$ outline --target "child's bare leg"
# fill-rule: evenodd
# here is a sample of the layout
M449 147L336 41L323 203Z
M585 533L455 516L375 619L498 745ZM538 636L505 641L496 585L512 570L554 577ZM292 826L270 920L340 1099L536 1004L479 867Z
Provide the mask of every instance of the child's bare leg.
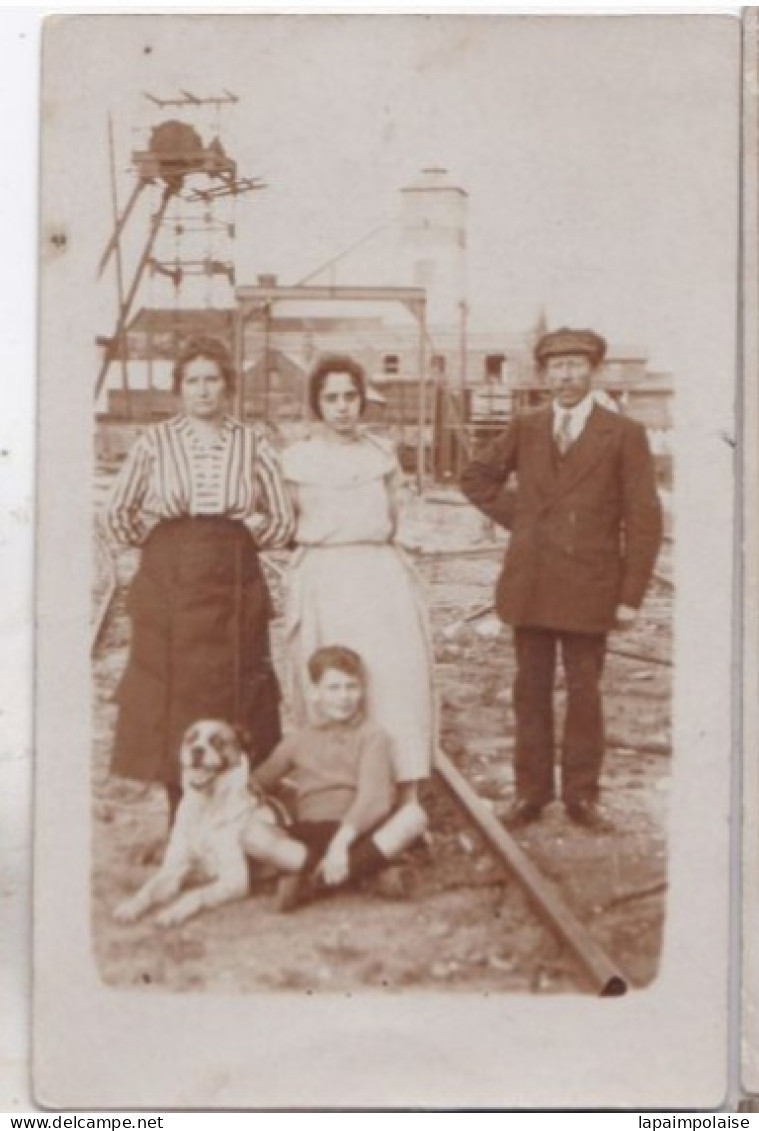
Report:
M290 838L283 830L268 826L258 826L245 831L244 847L247 854L258 861L269 864L284 872L299 872L307 861L307 848L300 842Z
M381 871L406 848L410 846L425 830L427 826L426 814L418 802L410 802L395 810L387 820L370 835L363 836L351 846L349 854L350 864L349 879L355 880Z
M416 780L411 780L398 783L397 788L398 803L402 806L408 803L418 803L418 798L420 782Z
M384 858L388 860L400 854L425 832L427 825L427 815L417 800L413 800L401 805L383 824L372 833L371 839Z

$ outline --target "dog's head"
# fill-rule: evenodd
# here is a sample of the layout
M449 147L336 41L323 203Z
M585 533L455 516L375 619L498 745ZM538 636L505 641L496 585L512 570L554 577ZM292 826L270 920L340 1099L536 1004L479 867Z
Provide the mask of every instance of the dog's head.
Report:
M211 789L220 776L230 771L244 769L247 776L246 742L241 731L224 720L205 719L196 721L185 732L180 749L180 762L183 788L203 791Z

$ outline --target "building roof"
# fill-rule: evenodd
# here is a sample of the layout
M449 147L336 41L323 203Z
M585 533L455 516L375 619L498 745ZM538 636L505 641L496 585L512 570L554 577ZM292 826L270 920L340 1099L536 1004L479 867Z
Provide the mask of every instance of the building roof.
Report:
M154 333L176 333L183 336L190 334L226 335L230 332L235 311L231 308L152 308L142 307L127 326L127 332Z

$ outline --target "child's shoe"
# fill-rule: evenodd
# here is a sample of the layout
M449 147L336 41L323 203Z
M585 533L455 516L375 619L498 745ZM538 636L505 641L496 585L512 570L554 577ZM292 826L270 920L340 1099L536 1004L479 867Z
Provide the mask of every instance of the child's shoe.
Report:
M371 881L371 890L381 898L389 900L405 900L409 894L409 886L405 870L402 866L396 865L382 869Z
M275 910L279 913L288 913L297 907L315 898L317 894L326 890L318 874L311 872L299 872L295 873L287 873L281 876L278 882L275 898Z
M281 876L278 882L275 898L275 910L279 913L287 913L293 910L302 901L303 891L307 877L303 872L288 873Z

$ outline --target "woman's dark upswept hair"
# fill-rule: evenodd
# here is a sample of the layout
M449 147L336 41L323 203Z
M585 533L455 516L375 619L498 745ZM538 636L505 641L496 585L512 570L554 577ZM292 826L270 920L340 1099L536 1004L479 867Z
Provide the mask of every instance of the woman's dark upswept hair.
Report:
M367 388L366 375L362 366L348 355L336 354L329 354L321 357L315 365L309 376L308 387L308 402L314 416L319 419L323 419L319 402L321 394L329 374L334 373L345 374L349 376L359 395L360 410L363 415L367 399Z
M200 336L188 340L183 346L174 363L172 379L172 388L175 395L179 396L186 366L195 360L202 358L216 363L224 383L227 396L232 397L236 391L237 376L230 352L225 344L217 338Z
M320 648L309 657L307 664L310 678L313 683L318 683L327 670L336 670L359 681L364 688L366 684L366 671L361 657L353 650L341 645L332 645Z

